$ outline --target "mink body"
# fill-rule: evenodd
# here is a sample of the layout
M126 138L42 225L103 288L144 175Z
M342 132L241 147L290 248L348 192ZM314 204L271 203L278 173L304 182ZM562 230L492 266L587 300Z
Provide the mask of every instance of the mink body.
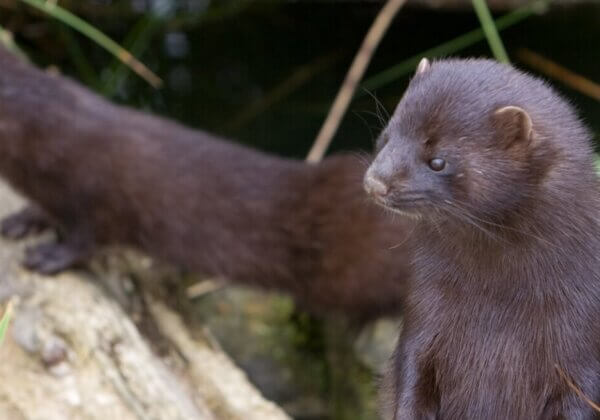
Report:
M410 225L390 225L383 211L366 199L361 186L365 165L352 155L333 157L316 166L276 157L227 142L201 131L187 129L175 123L111 104L69 80L39 71L0 49L0 174L36 205L6 220L2 229L7 236L19 237L45 226L48 219L61 230L63 240L35 246L26 251L25 264L32 269L50 274L86 260L99 246L116 244L136 247L155 257L202 274L221 276L230 280L290 292L303 306L318 313L339 312L363 320L399 310L399 299L405 279L410 275L405 240Z
M445 60L421 64L379 141L378 153L365 177L365 187L378 203L417 220L414 264L415 274L408 283L404 305L404 326L394 358L390 381L393 419L578 420L600 418L600 414L574 392L558 372L563 371L589 399L600 402L600 262L599 191L589 133L566 103L543 82L510 67L487 60Z

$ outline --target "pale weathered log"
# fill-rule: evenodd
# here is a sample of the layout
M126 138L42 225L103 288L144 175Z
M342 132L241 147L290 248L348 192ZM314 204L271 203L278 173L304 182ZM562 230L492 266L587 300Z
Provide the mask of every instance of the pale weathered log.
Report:
M160 357L153 352L150 345L121 307L96 284L100 280L90 273L70 272L51 278L45 278L26 271L19 266L23 244L0 240L0 299L5 300L12 297L16 302L14 318L7 338L0 348L0 419L22 420L117 419L205 420L289 419L286 415L272 403L266 401L222 351L209 340L193 340L177 316L160 303L154 301L151 306L159 328L174 345ZM23 201L0 182L0 217L16 210Z

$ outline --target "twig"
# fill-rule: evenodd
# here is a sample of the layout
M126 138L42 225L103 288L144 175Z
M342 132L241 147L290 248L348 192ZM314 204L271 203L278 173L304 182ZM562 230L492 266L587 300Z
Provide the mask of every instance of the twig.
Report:
M327 118L322 127L307 157L307 161L314 163L320 161L323 157L333 138L351 100L358 84L362 78L374 52L394 17L407 0L388 0L385 5L379 13L366 36L353 62L339 91Z
M186 289L186 294L189 299L195 299L205 295L216 291L221 289L225 286L225 282L220 279L208 279L196 283L192 285Z
M522 48L517 51L517 57L526 64L538 71L560 81L566 85L588 96L600 101L600 84L590 80L530 50L525 48Z
M577 395L595 410L595 411L600 412L600 405L596 404L589 398L584 394L578 386L574 384L564 371L555 363L555 367L561 377Z

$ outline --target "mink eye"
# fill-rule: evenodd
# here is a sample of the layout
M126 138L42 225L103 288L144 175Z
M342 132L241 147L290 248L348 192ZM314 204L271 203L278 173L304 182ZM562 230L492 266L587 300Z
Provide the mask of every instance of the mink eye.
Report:
M438 158L432 158L428 163L430 168L435 171L440 171L444 169L446 165L446 163L444 159Z

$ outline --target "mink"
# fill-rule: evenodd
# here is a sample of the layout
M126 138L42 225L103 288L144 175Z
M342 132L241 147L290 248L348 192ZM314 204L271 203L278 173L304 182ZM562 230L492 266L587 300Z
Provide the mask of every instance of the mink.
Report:
M570 105L545 82L510 66L485 59L449 59L431 62L423 60L378 142L376 155L364 178L365 189L376 203L416 221L413 263L414 275L408 279L403 303L405 320L388 379L392 419L484 420L599 419L600 414L571 388L565 377L590 401L600 401L600 264L599 190L590 135Z
M301 161L273 156L219 138L203 131L189 129L169 120L110 103L65 77L46 73L0 50L0 174L33 205L4 221L2 230L6 236L18 238L51 226L59 228L60 240L38 244L26 250L24 266L49 275L86 261L97 249L109 245L131 246L163 261L200 274L223 277L227 280L290 293L305 308L317 313L339 313L355 319L367 320L381 315L398 313L400 296L407 277L411 276L407 238L412 228L409 223L391 224L383 211L367 199L361 185L366 165L354 155L344 154L325 159L321 164L310 165Z

